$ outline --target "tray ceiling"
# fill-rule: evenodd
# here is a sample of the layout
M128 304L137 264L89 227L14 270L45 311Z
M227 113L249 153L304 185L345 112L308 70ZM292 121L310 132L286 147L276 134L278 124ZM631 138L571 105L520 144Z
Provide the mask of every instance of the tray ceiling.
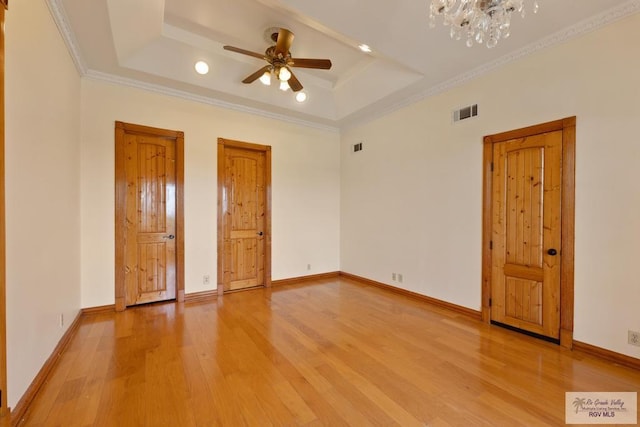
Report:
M462 41L451 40L445 27L428 28L428 1L408 0L135 0L47 0L80 71L84 76L135 86L318 127L341 128L365 121L450 87L518 57L594 29L640 10L640 0L539 0L540 11L525 18L513 17L511 37L492 49L478 45L468 49ZM259 59L223 50L222 45L231 45L262 53L269 46L267 29L284 26L294 32L295 38L291 50L293 57L330 58L333 64L332 70L294 69L309 98L304 104L296 102L292 93L255 82L247 86L240 81L266 64ZM205 76L194 73L194 63L199 60L207 61L211 71ZM364 42L372 48L372 53L364 53L357 47Z

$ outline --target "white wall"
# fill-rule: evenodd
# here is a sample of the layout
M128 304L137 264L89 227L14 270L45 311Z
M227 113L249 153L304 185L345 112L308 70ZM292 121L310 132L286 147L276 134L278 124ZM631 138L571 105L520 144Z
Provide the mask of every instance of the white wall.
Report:
M637 268L640 258L640 145L637 129L640 115L640 59L637 43L640 38L640 15L636 14L610 26L532 55L459 87L422 101L382 118L342 133L341 270L478 310L481 305L481 240L482 136L576 115L577 121L575 294L575 339L634 357L640 357L640 348L627 345L627 329L640 330L640 291ZM479 103L479 118L451 125L451 110L473 103ZM362 141L365 149L359 154L350 153L350 145ZM404 273L404 284L391 281L391 272Z
M339 270L340 168L339 152L340 140L338 133L313 129L257 116L98 81L82 79L82 185L82 307L114 304L114 120L185 132L185 292L190 293L213 289L216 285L217 163L217 138L221 137L272 146L272 276L273 280ZM211 283L205 286L202 279L205 274L211 275Z
M6 26L6 124L7 322L8 402L11 407L15 405L49 356L80 309L80 194L79 181L80 79L49 13L44 1L19 1L11 3ZM58 326L59 314L64 316L65 327Z

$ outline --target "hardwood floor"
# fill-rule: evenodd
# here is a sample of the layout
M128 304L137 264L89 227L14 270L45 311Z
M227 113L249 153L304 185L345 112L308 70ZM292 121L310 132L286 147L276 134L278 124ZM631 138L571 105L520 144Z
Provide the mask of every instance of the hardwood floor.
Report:
M233 293L209 302L157 304L111 313L84 316L75 337L19 425L24 426L308 426L325 425L471 426L564 425L565 391L640 391L640 371L614 365L596 358L487 324L407 297L342 278L337 278L295 285Z

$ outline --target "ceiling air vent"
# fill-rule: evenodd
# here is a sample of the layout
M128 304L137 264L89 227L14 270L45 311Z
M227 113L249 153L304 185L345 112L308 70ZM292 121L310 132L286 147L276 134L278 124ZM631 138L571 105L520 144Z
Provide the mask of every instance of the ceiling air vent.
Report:
M353 153L358 152L363 150L363 144L364 143L360 142L353 145Z
M453 122L457 122L474 117L478 115L478 108L477 104L473 104L473 105L461 108L453 112Z

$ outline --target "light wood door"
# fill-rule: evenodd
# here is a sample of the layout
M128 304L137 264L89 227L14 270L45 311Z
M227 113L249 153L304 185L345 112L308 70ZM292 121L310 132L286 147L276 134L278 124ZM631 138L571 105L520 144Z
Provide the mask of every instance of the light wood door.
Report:
M124 306L175 299L177 295L178 285L178 248L181 248L181 228L178 223L178 176L182 174L177 162L178 144L182 137L179 133L129 125L128 129L115 129L120 132L119 142L121 158L117 168L122 182L117 198L117 233L121 233L122 240L118 243L117 258L117 271L122 274Z
M219 206L222 229L222 250L219 262L219 283L224 291L229 291L264 286L270 283L267 252L270 233L269 227L268 188L270 181L270 147L224 140L220 140L219 148L219 177L221 189L219 193Z
M491 320L506 325L554 339L559 339L560 329L561 230L561 197L562 131L555 131L506 141L494 144L493 151L493 256L491 292Z
M155 136L128 134L125 137L127 188L127 215L125 224L127 240L125 264L126 305L131 305L173 299L176 294L175 205L175 145L174 141Z

